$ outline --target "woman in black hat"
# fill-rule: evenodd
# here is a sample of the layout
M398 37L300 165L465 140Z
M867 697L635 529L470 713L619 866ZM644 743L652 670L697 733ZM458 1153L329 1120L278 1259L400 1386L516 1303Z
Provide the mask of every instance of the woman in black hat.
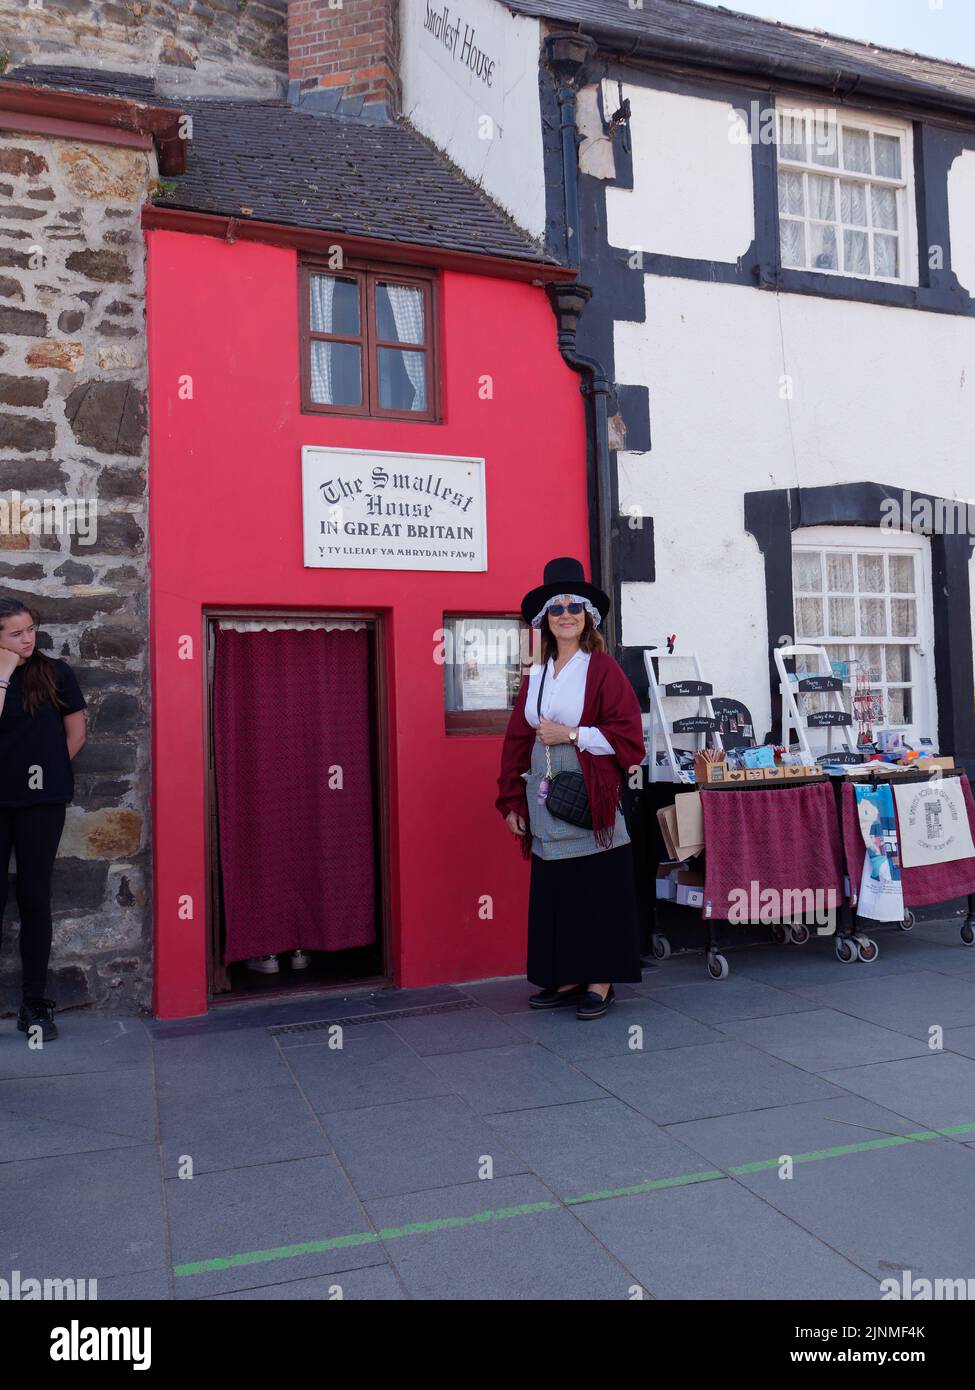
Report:
M604 1014L614 998L613 982L640 982L639 923L631 845L620 807L624 777L644 760L645 748L638 698L621 667L608 653L599 630L610 610L607 594L585 581L580 561L564 556L546 564L543 583L526 594L521 606L525 621L541 632L541 660L523 680L506 732L496 806L531 861L527 978L542 989L528 1000L534 1009L576 1005L577 1017L590 1020ZM546 799L558 774L580 775L585 791L583 825L555 816Z

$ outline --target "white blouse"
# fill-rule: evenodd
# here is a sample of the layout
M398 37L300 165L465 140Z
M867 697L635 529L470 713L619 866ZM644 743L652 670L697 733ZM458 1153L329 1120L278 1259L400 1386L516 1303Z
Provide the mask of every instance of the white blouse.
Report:
M574 728L578 726L582 713L590 654L579 649L556 676L553 659L549 657L542 696L541 709L542 717ZM592 754L614 754L613 748L596 726L581 726L579 730L577 747ZM538 706L538 693L543 667L535 664L531 669L525 707L525 716L529 724L537 728L539 723Z

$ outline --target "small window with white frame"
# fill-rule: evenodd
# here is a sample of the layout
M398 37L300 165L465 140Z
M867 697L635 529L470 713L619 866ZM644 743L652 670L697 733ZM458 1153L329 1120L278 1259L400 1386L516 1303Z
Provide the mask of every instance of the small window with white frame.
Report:
M931 736L934 713L930 603L930 555L922 538L891 532L882 540L876 533L868 539L837 528L812 528L796 534L793 545L793 590L797 641L824 646L835 671L845 682L844 705L855 717L862 712L853 698L866 696L873 727L898 728L910 737ZM796 659L799 675L814 668L806 659Z
M893 283L916 283L912 198L912 132L909 124L883 121L834 110L782 107L777 110L777 173L781 268L812 271Z

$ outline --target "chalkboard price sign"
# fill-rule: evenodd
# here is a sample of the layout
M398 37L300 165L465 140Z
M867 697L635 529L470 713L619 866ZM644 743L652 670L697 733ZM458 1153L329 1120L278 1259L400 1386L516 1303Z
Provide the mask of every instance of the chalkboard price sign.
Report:
M668 683L664 687L664 694L669 697L692 696L710 696L713 692L713 685L707 682L691 679L686 679Z
M809 714L806 721L808 727L845 727L852 725L852 716L845 711L835 710L827 710Z
M798 682L798 690L803 693L808 692L822 692L841 691L843 687L843 682L839 677L823 675L814 675L801 678Z
M675 733L685 733L716 732L718 728L718 719L708 716L693 716L674 721L672 728Z

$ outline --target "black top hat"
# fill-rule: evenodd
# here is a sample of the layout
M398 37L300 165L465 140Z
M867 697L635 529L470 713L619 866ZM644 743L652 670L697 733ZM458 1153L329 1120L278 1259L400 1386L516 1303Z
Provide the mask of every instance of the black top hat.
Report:
M605 622L610 606L610 600L604 592L585 581L582 563L578 560L570 557L558 557L551 560L545 565L543 583L527 593L521 602L521 613L529 625L548 599L560 594L575 593L588 599L600 614L601 622Z

